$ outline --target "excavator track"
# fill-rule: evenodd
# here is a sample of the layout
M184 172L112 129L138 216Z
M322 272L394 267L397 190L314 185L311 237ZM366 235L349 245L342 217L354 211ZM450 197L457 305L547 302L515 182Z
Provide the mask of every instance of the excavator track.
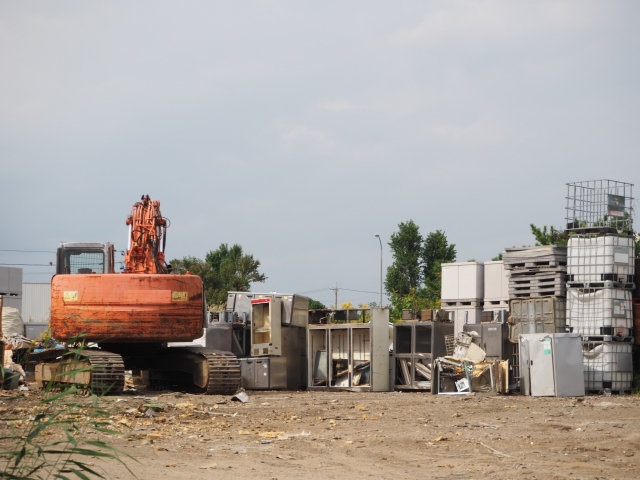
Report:
M123 358L119 355L114 353L98 350L87 350L82 352L82 356L91 364L91 393L98 395L117 395L123 393L125 380L124 363Z
M83 350L78 358L66 348L57 348L29 355L30 361L36 361L44 367L49 367L47 373L42 369L44 380L41 385L42 389L46 386L51 378L55 384L54 389L59 390L65 385L74 385L84 391L98 395L120 395L124 389L124 363L121 356L114 353L98 350ZM76 372L65 375L65 371ZM91 368L88 372L86 367Z
M205 394L209 395L228 395L235 394L240 386L240 363L237 357L231 353L219 352L200 353L208 361L209 369L208 383Z

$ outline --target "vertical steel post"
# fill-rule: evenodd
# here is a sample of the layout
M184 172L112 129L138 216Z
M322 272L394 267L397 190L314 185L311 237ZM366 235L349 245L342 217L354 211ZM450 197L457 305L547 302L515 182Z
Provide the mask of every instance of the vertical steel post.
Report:
M379 308L382 308L383 288L383 259L382 254L383 256L382 245L380 235L376 233L374 236L378 238L380 245L380 303Z

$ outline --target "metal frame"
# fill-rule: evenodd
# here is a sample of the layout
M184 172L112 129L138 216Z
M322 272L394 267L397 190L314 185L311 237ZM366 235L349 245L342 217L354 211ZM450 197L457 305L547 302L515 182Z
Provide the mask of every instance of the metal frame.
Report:
M393 339L394 351L392 359L392 365L393 385L395 390L431 390L431 380L427 381L416 380L416 367L419 363L427 366L433 379L433 362L435 358L447 355L445 336L454 333L454 324L442 322L405 322L395 324ZM417 333L418 329L430 329L430 348L427 352L417 346L418 337ZM409 330L410 340L411 345L409 351L398 351L399 341L398 342L399 331ZM407 376L411 379L408 384L398 384L396 381L400 376Z
M589 232L624 232L631 233L633 229L633 216L634 212L632 191L633 184L603 179L598 180L567 183L566 226L567 231L588 233Z

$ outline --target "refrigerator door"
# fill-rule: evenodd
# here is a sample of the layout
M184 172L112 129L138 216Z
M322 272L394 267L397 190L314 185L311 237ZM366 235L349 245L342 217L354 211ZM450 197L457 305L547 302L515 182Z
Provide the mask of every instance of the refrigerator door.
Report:
M551 335L542 335L541 338L532 339L528 341L529 353L529 363L531 394L533 396L555 396L555 386L553 362L552 340Z
M287 383L287 357L271 357L268 359L269 367L269 389L284 389L288 388Z
M240 359L241 371L241 384L242 388L247 389L255 389L255 360L250 358Z
M563 333L553 335L553 358L556 396L562 397L577 396L585 396L585 390L583 357L581 337L579 333Z
M530 389L530 376L529 343L526 335L520 335L519 340L519 359L521 382L521 388L522 394L527 395L527 396L531 394Z
M269 388L269 380L270 376L269 367L269 358L263 359L255 359L255 389L265 390Z

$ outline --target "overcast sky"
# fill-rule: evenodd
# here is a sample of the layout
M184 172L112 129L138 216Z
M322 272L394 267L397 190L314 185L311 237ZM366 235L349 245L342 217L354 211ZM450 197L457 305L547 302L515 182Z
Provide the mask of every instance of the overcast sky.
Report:
M331 304L330 286L378 292L380 246L374 234L382 234L385 270L391 259L386 242L399 223L413 218L424 234L440 228L457 247L459 260L489 260L507 246L533 244L529 223L563 226L566 182L608 178L637 184L640 171L640 1L435 2L176 2L0 2L0 249L55 250L60 241L111 241L120 249L126 248L126 216L143 193L161 201L163 214L171 220L167 257L200 256L224 243L238 243L260 260L268 281L253 290L304 292L325 289L310 296ZM0 263L49 263L54 254L0 252ZM25 267L25 281L48 281L50 267ZM375 294L341 291L339 300L360 303L377 299Z

